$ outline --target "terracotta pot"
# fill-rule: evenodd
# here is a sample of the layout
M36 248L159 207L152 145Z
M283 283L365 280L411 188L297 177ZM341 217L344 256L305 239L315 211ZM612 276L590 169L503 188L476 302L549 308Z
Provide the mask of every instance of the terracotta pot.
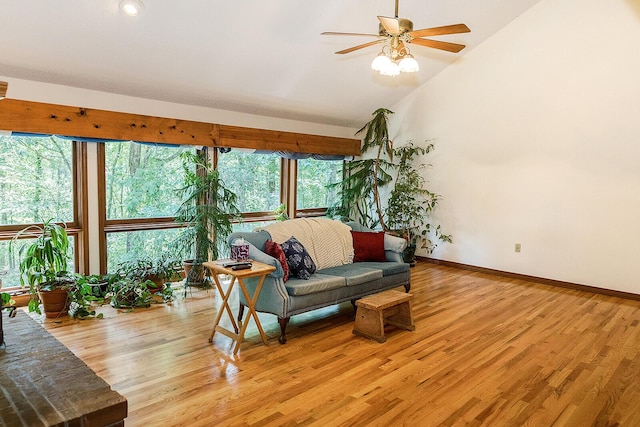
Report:
M153 287L149 286L148 288L150 293L154 294L164 289L164 280L157 275L156 274L146 275L145 280L149 280L153 282L156 286L157 287Z
M204 268L201 264L196 266L194 272L190 271L194 268L194 260L184 260L183 263L186 279L186 284L190 286L198 286L204 284L204 277L205 273Z
M45 314L47 318L57 318L67 315L70 301L68 292L66 289L58 288L54 288L53 290L47 291L42 290L38 292L39 298L43 305Z

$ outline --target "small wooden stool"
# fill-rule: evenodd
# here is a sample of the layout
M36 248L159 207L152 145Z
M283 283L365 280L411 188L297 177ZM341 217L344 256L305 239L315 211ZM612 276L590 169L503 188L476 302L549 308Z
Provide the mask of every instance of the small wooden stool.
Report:
M384 325L388 324L411 331L415 330L415 325L412 317L411 302L412 294L391 290L363 298L356 301L357 310L355 324L353 334L365 337L382 343L386 341L384 333Z

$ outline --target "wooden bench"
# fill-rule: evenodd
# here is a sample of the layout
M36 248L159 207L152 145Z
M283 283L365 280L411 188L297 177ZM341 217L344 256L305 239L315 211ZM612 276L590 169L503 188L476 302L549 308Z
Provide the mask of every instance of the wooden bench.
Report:
M411 331L415 330L415 325L413 321L411 306L411 302L412 294L390 290L360 299L356 301L357 310L355 324L353 333L382 343L386 341L384 329L384 325L387 324Z

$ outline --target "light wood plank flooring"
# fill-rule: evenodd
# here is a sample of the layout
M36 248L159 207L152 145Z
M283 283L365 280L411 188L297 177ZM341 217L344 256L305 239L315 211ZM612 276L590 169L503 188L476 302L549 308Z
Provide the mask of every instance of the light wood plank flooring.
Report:
M230 339L217 333L213 344L207 343L211 325L221 300L211 292L200 291L170 306L159 305L125 314L104 306L105 319L45 324L46 328L129 401L128 426L222 426L231 425L264 426L297 425L338 426L378 425L437 426L467 425L506 426L640 426L640 302L531 283L420 262L412 271L413 314L417 329L413 332L388 328L386 343L381 344L353 335L353 309L349 303L291 318L286 346L276 342L279 330L275 316L260 315L270 341L264 347L252 321L238 356L232 356Z

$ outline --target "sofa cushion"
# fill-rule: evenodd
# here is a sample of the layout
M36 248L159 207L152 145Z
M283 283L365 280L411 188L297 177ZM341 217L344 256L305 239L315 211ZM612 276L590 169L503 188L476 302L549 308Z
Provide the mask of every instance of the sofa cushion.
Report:
M360 232L351 230L353 240L354 254L354 262L373 261L378 261L382 262L386 261L386 258L384 244L384 240L385 232Z
M331 290L345 286L345 278L338 276L334 276L317 273L310 276L308 280L303 280L295 278L291 278L285 285L288 294L294 296L304 295Z
M383 273L381 269L373 268L361 265L362 264L349 264L351 265L346 265L329 268L321 270L317 273L344 277L346 286L354 286L366 282L372 281L383 277Z
M389 276L409 271L410 269L410 265L406 263L402 262L366 262L358 265L369 268L378 269L382 271L382 276Z
M281 246L269 239L265 244L265 252L278 260L283 270L283 282L286 282L288 280L290 272L286 256Z
M281 244L282 249L286 257L290 272L292 274L299 278L308 280L312 274L316 272L316 265L305 248L296 238L292 236L286 241Z

